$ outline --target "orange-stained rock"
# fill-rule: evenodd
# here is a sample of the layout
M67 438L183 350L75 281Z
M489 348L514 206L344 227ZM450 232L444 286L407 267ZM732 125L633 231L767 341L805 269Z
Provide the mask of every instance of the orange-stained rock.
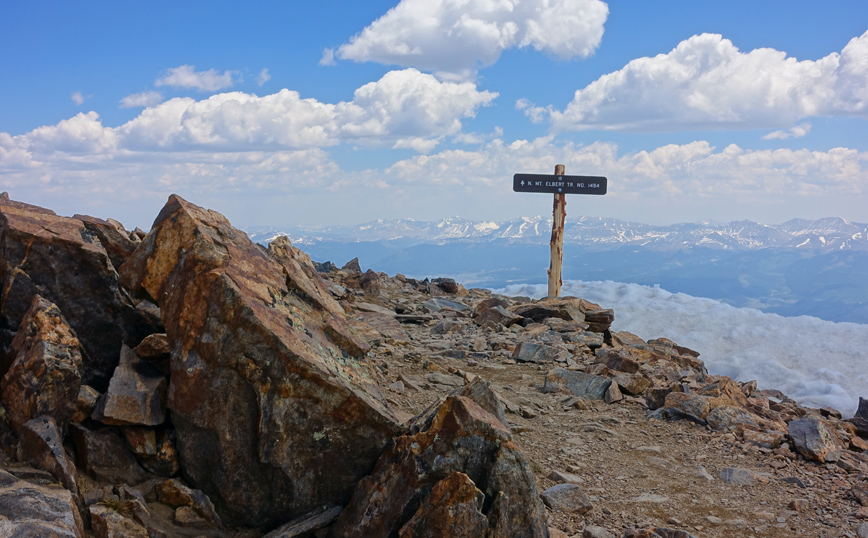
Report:
M453 395L412 424L410 433L396 438L377 463L373 473L360 482L347 506L331 530L329 536L347 538L357 537L376 538L394 536L401 530L401 536L478 536L490 538L526 538L547 536L546 515L527 461L517 448L507 427L495 416L466 396ZM423 522L434 524L438 517L445 523L451 521L472 527L467 533L449 534L445 527L430 534L424 534ZM479 503L471 485L484 497ZM451 476L450 482L440 482Z
M75 412L81 385L82 358L78 339L67 323L57 306L37 295L24 316L20 328L12 342L10 355L15 359L0 383L0 392L10 423L17 429L30 420L41 416L52 417L62 435Z
M484 536L488 526L487 518L482 514L484 495L465 473L455 472L435 484L426 501L400 530L398 534L399 538L447 538L457 536Z
M349 332L342 310L330 297L307 257L281 241L268 251L254 244L244 233L232 227L225 217L172 195L139 248L120 269L122 282L141 296L151 296L160 307L172 357L168 405L172 413L183 477L210 497L225 522L266 528L347 498L358 479L369 472L389 438L399 431L399 423L374 381L371 369L357 358L368 349Z
M136 312L125 293L118 288L118 275L99 239L80 220L58 216L48 210L12 201L6 196L0 196L0 282L2 289L0 300L0 328L15 332L37 293L58 306L77 335L83 349L83 381L99 390L105 388L117 362L121 344L125 341L135 346L150 330L145 319Z

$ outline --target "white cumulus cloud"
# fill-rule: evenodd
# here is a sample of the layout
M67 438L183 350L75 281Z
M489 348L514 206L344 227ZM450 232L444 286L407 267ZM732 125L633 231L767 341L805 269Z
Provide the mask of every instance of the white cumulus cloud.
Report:
M587 57L599 46L608 14L608 6L600 0L402 0L399 4L335 50L326 49L320 64L329 64L336 57L343 60L370 61L449 73L467 74L496 62L503 51L512 48L532 47L564 58Z
M151 91L141 93L131 94L121 99L119 106L122 108L143 108L157 106L163 99L161 92Z
M261 97L240 92L221 93L200 101L187 98L176 98L144 111L140 116L118 128L128 147L139 149L158 149L203 147L226 148L306 148L333 145L343 140L376 145L388 142L399 146L430 150L440 137L457 134L462 129L462 119L473 116L478 108L489 104L498 94L476 89L475 84L442 82L427 74L409 69L386 73L381 79L358 88L352 101L333 104L302 98L297 92L286 89Z
M189 65L183 65L178 67L168 69L165 75L156 80L155 87L168 86L177 88L192 89L204 92L213 92L228 88L233 86L234 82L233 78L234 72L228 70L223 72L222 74L213 68L206 71L196 71L195 66Z
M380 80L366 84L356 90L352 102L326 103L300 96L297 92L286 89L263 97L241 92L219 93L205 99L175 98L145 108L137 117L118 127L105 127L96 112L82 113L54 125L40 127L26 134L10 137L7 152L10 156L14 148L17 162L22 160L21 150L39 161L57 152L74 153L91 153L94 158L108 158L119 152L184 152L192 150L206 150L236 152L264 150L295 150L331 146L344 141L367 146L411 148L423 152L431 152L443 138L458 135L462 129L462 120L474 116L479 107L488 105L497 97L496 93L476 90L476 84L444 82L414 69L387 72ZM128 96L121 104L146 106L145 100L158 98L147 93Z
M554 129L559 131L597 129L648 132L691 129L752 128L787 128L804 118L815 116L851 116L868 117L868 32L850 41L840 53L834 53L815 61L794 59L781 51L765 48L742 52L731 41L716 34L696 35L682 42L669 53L632 60L621 70L605 75L577 92L564 111L525 105L525 113L537 121L547 115Z

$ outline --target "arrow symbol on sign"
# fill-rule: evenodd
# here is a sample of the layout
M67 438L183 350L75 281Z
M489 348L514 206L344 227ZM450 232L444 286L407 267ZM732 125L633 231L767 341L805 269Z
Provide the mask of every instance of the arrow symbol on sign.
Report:
M522 179L521 184L523 187L525 183Z

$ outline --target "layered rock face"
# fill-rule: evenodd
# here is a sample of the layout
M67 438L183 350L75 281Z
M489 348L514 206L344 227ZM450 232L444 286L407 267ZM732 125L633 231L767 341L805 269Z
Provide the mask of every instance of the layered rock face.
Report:
M0 303L0 326L9 334L16 330L37 294L58 306L75 332L83 347L84 383L104 389L117 363L120 347L125 340L134 345L144 336L143 327L148 323L139 317L128 299L118 286L118 275L108 255L97 237L81 220L58 216L49 210L10 200L4 192L0 197L0 282L3 288ZM0 374L9 366L7 361Z
M171 378L168 395L184 476L196 487L208 493L227 523L266 527L321 506L346 501L355 483L371 470L388 439L399 431L398 422L379 391L372 372L356 359L368 346L351 335L341 309L329 296L308 260L289 245L277 245L271 255L230 225L223 216L172 196L138 249L121 268L122 281L130 289L153 298L160 307L171 351Z

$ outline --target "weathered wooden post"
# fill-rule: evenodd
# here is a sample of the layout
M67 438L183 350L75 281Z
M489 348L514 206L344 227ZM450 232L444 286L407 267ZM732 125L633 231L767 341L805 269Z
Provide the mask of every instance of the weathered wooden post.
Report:
M550 244L551 255L550 266L548 273L548 297L559 297L562 281L563 244L564 224L566 213L566 199L564 193L555 193L553 196L553 220ZM559 164L555 166L554 176L562 176L565 174L565 165Z
M582 194L603 195L607 194L607 178L599 176L565 176L565 165L557 164L554 175L524 174L514 174L513 188L515 192L554 193L553 210L553 221L550 247L551 251L550 267L548 271L548 297L559 297L562 281L562 271L564 228L566 213L566 194Z

